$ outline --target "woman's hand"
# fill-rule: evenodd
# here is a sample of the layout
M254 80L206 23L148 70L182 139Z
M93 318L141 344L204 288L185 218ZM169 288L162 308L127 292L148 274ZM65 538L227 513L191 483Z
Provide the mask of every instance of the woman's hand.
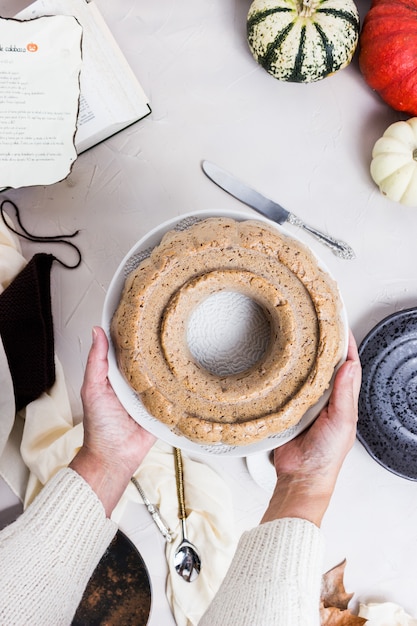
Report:
M302 517L320 525L322 518L331 498L340 469L347 454L355 441L358 412L358 399L361 382L361 368L355 340L350 332L347 360L337 372L332 393L328 404L322 411L311 427L294 439L274 451L274 462L278 478L277 485L268 508L262 520L264 522L283 517Z
M84 411L84 441L81 449L69 466L77 472L87 481L102 501L108 516L121 497L132 476L155 441L155 437L149 433L130 417L119 401L113 390L107 377L108 371L108 341L103 329L96 326L93 330L93 343L89 353L81 394Z

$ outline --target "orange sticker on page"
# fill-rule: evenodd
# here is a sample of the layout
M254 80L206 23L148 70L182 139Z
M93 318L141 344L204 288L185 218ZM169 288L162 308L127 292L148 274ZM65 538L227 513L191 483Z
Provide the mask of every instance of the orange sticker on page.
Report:
M30 42L32 43L28 43L26 47L29 52L36 52L38 49L38 45L36 43Z

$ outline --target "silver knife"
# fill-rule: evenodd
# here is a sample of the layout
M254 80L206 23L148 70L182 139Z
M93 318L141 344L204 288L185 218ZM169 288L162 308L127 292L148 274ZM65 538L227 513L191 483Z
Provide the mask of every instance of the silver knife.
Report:
M295 215L285 209L280 205L264 196L236 178L226 171L218 166L206 160L202 161L202 168L205 174L215 183L221 188L233 196L268 218L280 224L287 222L292 225L297 226L308 232L324 244L331 248L334 253L339 257L347 260L355 258L355 254L352 248L346 243L321 232L305 223Z

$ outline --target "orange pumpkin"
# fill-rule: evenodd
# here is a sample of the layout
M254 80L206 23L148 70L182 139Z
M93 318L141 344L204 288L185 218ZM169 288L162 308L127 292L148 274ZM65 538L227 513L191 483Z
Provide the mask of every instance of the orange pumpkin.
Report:
M374 0L365 18L360 38L359 65L365 80L370 87L378 92L382 99L394 109L417 116L417 0Z

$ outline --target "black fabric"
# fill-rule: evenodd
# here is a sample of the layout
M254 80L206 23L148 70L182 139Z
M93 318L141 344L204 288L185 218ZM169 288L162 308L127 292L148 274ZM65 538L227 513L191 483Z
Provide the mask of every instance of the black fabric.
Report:
M51 267L55 257L50 254L39 253L35 255L0 296L0 333L13 381L16 405L16 410L23 408L50 388L55 383L54 338L51 304L50 281Z

